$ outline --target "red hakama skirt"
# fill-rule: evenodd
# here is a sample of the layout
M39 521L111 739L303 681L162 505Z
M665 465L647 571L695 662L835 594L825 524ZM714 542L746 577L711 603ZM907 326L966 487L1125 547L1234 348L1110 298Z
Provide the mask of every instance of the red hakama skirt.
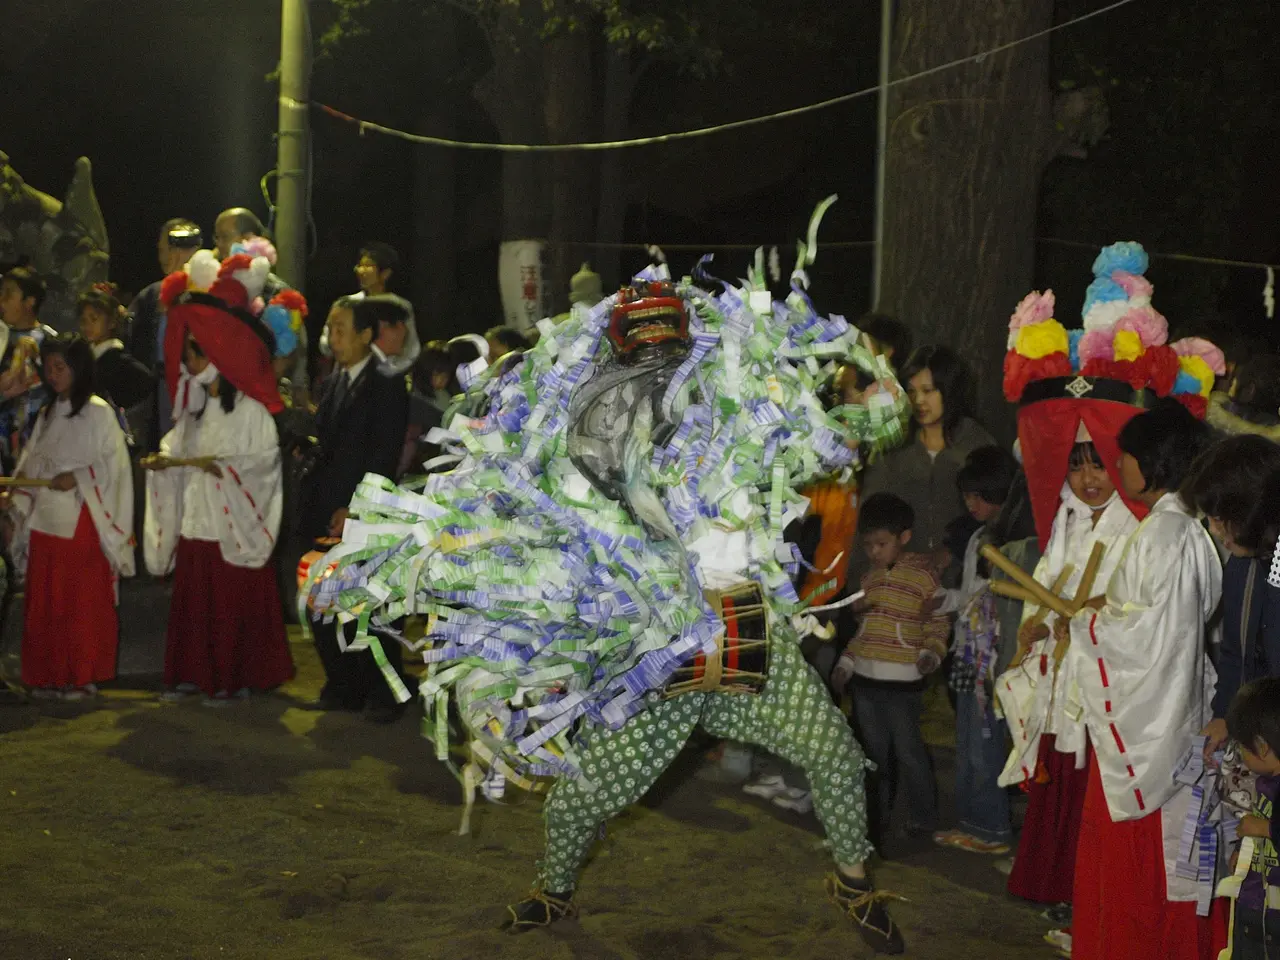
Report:
M209 696L222 692L233 694L240 689L269 690L294 677L295 669L288 647L274 568L270 563L259 570L237 567L224 562L218 542L179 539L165 655L165 684L172 687L182 683L194 684Z
M99 537L88 508L82 506L74 535L69 539L33 531L30 535L29 557L25 593L24 628L21 649L21 675L24 685L35 688L74 688L109 680L115 676L119 626L116 605L116 578L101 547Z
M1071 902L1082 811L1089 777L1088 767L1076 770L1075 755L1062 753L1054 749L1055 735L1046 735L1041 738L1036 774L1028 786L1028 807L1008 885L1009 892L1023 899L1048 904Z
M1097 764L1091 752L1075 877L1072 928L1072 960L1214 960L1226 943L1229 900L1215 899L1209 917L1198 917L1195 902L1168 902L1161 813L1157 810L1138 820L1112 822Z

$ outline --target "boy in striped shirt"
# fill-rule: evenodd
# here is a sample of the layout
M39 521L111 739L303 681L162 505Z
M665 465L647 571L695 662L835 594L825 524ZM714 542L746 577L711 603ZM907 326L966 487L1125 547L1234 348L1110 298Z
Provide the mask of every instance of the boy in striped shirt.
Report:
M899 769L910 803L908 827L909 833L930 833L935 827L937 815L934 780L928 752L920 732L922 698L927 676L937 670L947 649L950 626L949 616L937 612L938 576L929 556L908 551L915 516L909 504L891 493L871 495L861 506L857 527L872 568L862 579L863 598L853 608L862 616L860 627L833 671L832 686L840 693L852 680L855 717L861 742L877 766L878 820L881 837L888 825L894 801L894 768Z

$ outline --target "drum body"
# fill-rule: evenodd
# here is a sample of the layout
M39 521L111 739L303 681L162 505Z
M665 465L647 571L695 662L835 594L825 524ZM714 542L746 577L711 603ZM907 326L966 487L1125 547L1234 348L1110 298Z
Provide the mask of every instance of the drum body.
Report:
M724 591L707 591L707 598L724 624L724 630L716 639L716 652L711 658L699 652L675 672L663 692L666 698L689 692L716 692L740 694L759 694L768 678L770 642L763 592L759 584L748 581Z
M310 551L304 554L298 564L296 572L297 576L298 590L302 590L317 563L323 564L326 554L330 548L338 543L339 539L329 538L315 540L316 549ZM321 582L329 577L337 567L338 562L334 561L329 563L316 578L316 583ZM308 609L314 609L311 596L307 596L307 603Z

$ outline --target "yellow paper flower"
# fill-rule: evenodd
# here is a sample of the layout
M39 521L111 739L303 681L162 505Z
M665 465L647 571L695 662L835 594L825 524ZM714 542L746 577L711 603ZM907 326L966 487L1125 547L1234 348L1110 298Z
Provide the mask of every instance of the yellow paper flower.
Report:
M1029 359L1039 359L1052 354L1059 353L1067 354L1069 350L1068 336L1062 325L1053 319L1021 327L1018 332L1016 344L1017 353Z
M1211 394L1215 381L1215 374L1204 359L1197 355L1179 357L1179 364L1182 371L1200 382L1200 395L1207 398Z
M1114 339L1114 359L1118 361L1132 361L1138 359L1144 351L1139 334L1133 331L1122 330L1116 333Z

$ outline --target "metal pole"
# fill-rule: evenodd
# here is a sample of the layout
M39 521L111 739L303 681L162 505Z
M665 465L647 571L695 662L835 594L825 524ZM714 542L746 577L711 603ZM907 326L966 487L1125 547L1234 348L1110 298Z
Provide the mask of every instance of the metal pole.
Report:
M893 0L882 0L881 25L881 38L879 56L879 77L875 200L875 215L871 304L873 311L880 308L883 265L883 254L886 158L887 146L888 99L890 72L891 41L893 21Z
M311 69L308 0L282 0L276 206L274 230L278 257L276 272L293 287L302 290L305 283L306 231L308 209L309 91Z

